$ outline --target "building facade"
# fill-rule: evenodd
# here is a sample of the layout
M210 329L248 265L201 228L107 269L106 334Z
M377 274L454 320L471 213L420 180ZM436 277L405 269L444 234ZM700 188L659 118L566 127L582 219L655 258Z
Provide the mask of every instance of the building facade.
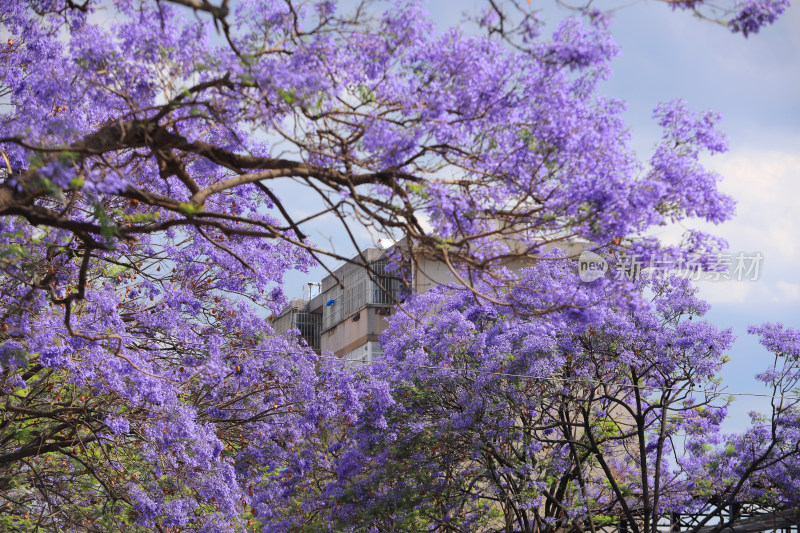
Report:
M382 353L379 336L387 327L386 317L390 315L393 307L407 291L403 286L400 279L387 270L389 262L384 250L373 248L362 252L362 258L354 258L354 262L343 265L320 282L320 294L308 300L293 300L271 321L277 334L292 330L299 331L300 336L306 343L317 351L327 351L351 360L369 362Z
M408 275L409 281L406 285L389 267L390 262L384 249L370 248L323 279L319 285L320 293L309 300L301 299L293 300L272 321L273 327L278 334L295 329L307 345L319 352L331 352L338 356L355 361L369 362L382 354L380 335L388 326L386 319L393 311L394 306L407 294L426 292L437 285L456 281L447 265L439 260L416 253ZM577 243L560 243L569 256L577 257L587 246ZM509 266L515 270L529 263L519 260ZM553 249L552 245L543 248ZM398 246L405 246L402 241Z

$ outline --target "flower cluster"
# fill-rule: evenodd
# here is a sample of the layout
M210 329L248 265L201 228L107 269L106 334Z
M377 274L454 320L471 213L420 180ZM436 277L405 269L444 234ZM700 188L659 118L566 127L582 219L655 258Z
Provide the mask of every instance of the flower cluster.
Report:
M739 11L734 18L728 21L728 26L733 33L741 32L746 37L751 34L756 34L764 26L774 23L785 11L790 5L789 0L746 0L748 1L738 3L737 8Z
M598 86L618 50L600 13L568 18L548 37L535 14L526 12L515 30L490 10L479 24L489 35L437 28L415 0L349 12L327 0L298 4L281 0L227 2L0 0L0 295L0 388L5 394L0 439L0 529L228 531L384 527L402 519L412 529L436 522L474 530L488 523L499 500L516 491L509 508L527 520L543 505L550 524L623 505L623 493L649 494L645 477L611 490L594 477L582 492L574 489L575 454L588 453L615 472L666 472L671 444L655 436L652 426L676 410L689 415L671 423L665 435L714 433L725 406L695 400L686 387L666 404L663 395L689 382L710 387L730 334L681 317L703 309L679 280L649 287L657 296L654 308L645 301L642 280L602 280L581 284L563 253L545 253L546 244L569 238L611 247L636 239L652 225L695 217L718 223L732 216L732 200L717 190L717 176L701 167L700 155L725 150L714 113L693 113L682 101L660 105L654 116L665 133L650 160L639 160L631 148L621 102L601 96ZM323 217L348 223L355 219L387 233L404 232L410 249L448 261L478 292L446 287L409 301L384 338L386 358L372 369L351 368L271 329L267 316L285 306L284 279L292 271L306 272L323 255L342 257L307 238L308 225ZM718 246L714 237L694 233L679 251L641 240L630 247L633 253L709 256ZM297 217L276 192L282 182L298 183L323 207ZM626 462L613 452L630 441L616 411L637 402L638 454ZM783 3L750 5L738 24L745 34L774 19ZM558 506L548 495L552 475L571 488ZM593 444L570 432L575 427L603 429ZM539 259L521 273L507 268L508 258ZM765 342L785 344L786 332L763 330ZM682 477L670 502L679 502L687 490ZM653 486L674 483L665 473Z

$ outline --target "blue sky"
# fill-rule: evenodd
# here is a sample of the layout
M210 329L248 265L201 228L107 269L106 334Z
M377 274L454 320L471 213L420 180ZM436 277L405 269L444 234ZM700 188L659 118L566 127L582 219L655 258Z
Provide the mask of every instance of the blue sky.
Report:
M661 1L639 1L617 10L610 27L623 52L612 62L613 77L603 85L603 92L628 102L625 116L633 135L633 147L642 158L647 158L660 133L650 114L657 103L683 97L695 111L712 109L724 115L721 127L729 137L730 152L703 161L724 177L721 188L737 199L737 218L719 227L687 222L684 226L709 230L727 239L732 251L761 252L764 258L760 278L756 281L701 282L701 293L714 307L707 317L721 327L732 327L738 339L722 377L730 392L765 393L764 389L752 377L772 362L769 354L746 332L747 324L778 321L800 328L800 238L795 234L800 228L800 8L792 7L777 23L746 39L716 24L693 17L689 12L673 11ZM482 1L464 2L431 1L426 7L440 27L459 24L465 10L473 10L485 5ZM731 431L743 429L748 423L747 411L769 407L766 399L740 397L732 406L726 428ZM545 20L552 23L570 14L551 0L539 0ZM321 269L309 277L293 275L287 280L289 296L301 297L301 285L323 275ZM665 240L677 239L676 227L660 233ZM341 251L350 247L334 234L331 241ZM313 237L321 244L328 237L322 233ZM595 5L602 10L613 5L607 2ZM284 198L293 193L284 189Z
M627 120L631 125L637 151L643 156L659 135L648 114L656 102L678 97L686 99L695 110L713 109L724 115L721 127L729 137L730 152L705 160L706 165L724 176L720 187L737 199L737 218L716 228L705 224L685 224L715 232L729 242L731 251L760 252L765 256L759 281L701 282L701 294L714 306L707 317L719 326L733 328L738 339L722 377L731 392L768 392L753 379L754 374L771 364L771 356L746 332L747 324L777 321L800 328L800 239L796 233L800 228L800 59L800 9L792 6L779 22L746 39L684 13L673 13L659 2L646 2L619 10L612 28L623 53L613 63L614 76L606 85L607 93L628 101ZM769 400L741 397L732 405L727 430L743 429L748 423L747 411L767 409Z

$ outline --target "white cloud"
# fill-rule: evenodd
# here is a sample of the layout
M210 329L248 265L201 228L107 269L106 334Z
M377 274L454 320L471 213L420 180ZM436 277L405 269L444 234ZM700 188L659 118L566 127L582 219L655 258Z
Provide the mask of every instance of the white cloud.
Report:
M793 302L800 301L800 283L793 283L782 281L776 283L776 294L772 296L772 301L777 302Z
M773 264L770 269L774 272L782 269L774 267L789 263L797 264L800 259L797 234L800 223L800 156L788 152L772 151L740 151L736 153L719 158L719 162L711 165L725 177L720 188L737 200L737 215L735 219L717 228L719 233L729 241L732 250L759 251L764 253L765 261Z
M771 302L788 304L800 301L800 283L787 282L795 273L800 262L800 156L788 151L743 149L704 161L706 166L724 176L719 188L737 201L737 213L733 220L719 226L695 220L673 225L651 232L666 243L677 244L686 229L698 229L723 237L728 241L731 252L761 252L763 260L758 281L700 283L701 295L712 304L725 304Z
M699 290L699 297L713 304L743 304L747 302L753 290L754 286L753 282L744 281L740 282L736 281L706 281L697 283Z

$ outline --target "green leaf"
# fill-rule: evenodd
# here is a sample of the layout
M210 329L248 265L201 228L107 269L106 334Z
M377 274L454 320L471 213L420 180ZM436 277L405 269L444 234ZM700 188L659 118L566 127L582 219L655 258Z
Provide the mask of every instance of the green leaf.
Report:
M110 217L101 203L96 201L94 208L94 217L97 219L101 226L101 235L107 239L111 239L113 237L122 237L118 227L111 217Z
M360 85L357 90L361 99L363 103L367 103L375 100L375 96L372 90L364 85Z
M295 103L297 99L295 95L295 90L290 91L286 91L282 89L277 90L279 96L283 99L286 104L291 105Z
M193 216L201 212L202 212L202 208L191 203L181 202L178 207L183 214L187 216Z
M159 218L161 213L156 212L154 213L141 213L127 214L123 214L124 219L129 222L134 223L142 223L151 222Z
M17 441L24 442L29 441L31 436L32 431L32 427L26 427L15 432L14 437Z
M31 257L30 251L26 248L16 243L9 243L3 247L0 251L0 257L6 258L8 257L27 258Z

